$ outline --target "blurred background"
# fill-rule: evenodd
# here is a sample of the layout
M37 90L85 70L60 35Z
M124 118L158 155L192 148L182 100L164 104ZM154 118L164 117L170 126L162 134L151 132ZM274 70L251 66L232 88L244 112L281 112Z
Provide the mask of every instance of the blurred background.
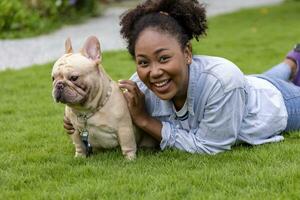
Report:
M129 2L129 0L0 0L0 38L19 38L27 36L33 36L42 33L46 33L58 28L65 23L78 23L88 18L101 15L105 7L119 3Z
M70 36L75 51L78 51L87 37L93 35L99 37L102 51L125 49L126 45L121 37L119 33L119 16L126 10L135 6L143 0L0 0L0 71L9 68L17 69L38 64L48 63L55 60L64 53L64 41ZM283 2L294 1L300 1L300 0L200 0L206 5L208 18L210 17L246 8L279 4Z

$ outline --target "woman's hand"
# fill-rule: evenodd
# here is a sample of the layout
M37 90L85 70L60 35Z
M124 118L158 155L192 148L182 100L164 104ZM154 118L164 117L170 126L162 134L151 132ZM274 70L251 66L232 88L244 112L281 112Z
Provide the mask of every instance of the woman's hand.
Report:
M135 82L130 80L120 80L119 82L119 86L122 91L127 103L133 122L138 126L142 128L143 127L146 120L149 116L148 115L145 108L145 97L143 93L140 90Z
M145 97L143 93L141 92L136 83L130 80L123 80L119 81L119 86L122 91L127 102L128 107L133 121L135 125L136 125L147 133L154 137L157 141L161 141L161 137L162 123L158 120L152 117L147 113L145 105Z
M64 125L63 125L65 130L68 134L72 134L76 131L75 130L72 124L68 118L67 119L66 115L64 115L64 120L63 118Z

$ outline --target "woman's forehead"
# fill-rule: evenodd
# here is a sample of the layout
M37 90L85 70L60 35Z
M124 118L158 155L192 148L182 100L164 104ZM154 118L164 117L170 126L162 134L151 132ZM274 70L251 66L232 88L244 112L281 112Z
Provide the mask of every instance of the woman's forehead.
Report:
M158 31L154 29L146 29L140 34L136 42L135 49L135 51L137 51L145 49L151 49L154 51L156 51L156 49L161 49L180 48L179 42L178 42L176 37L168 33L162 32L163 31Z

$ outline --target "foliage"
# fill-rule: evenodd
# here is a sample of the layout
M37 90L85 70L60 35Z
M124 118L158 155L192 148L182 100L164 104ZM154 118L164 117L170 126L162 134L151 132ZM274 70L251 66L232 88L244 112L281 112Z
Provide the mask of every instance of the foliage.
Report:
M283 142L252 147L247 145L234 147L232 151L212 156L197 154L191 154L174 150L168 150L161 152L155 152L148 150L140 150L136 161L132 162L125 161L119 149L101 152L87 159L73 159L74 149L62 126L63 110L63 105L55 104L51 96L51 79L50 75L52 63L20 70L8 70L0 73L0 130L1 134L0 147L0 199L182 199L299 199L300 193L300 132L285 134L285 141ZM299 24L300 12L300 3L290 3L278 6L247 10L209 19L209 30L208 37L203 39L197 44L194 40L193 47L194 53L223 56L230 59L248 73L260 73L282 60L287 52L299 38L300 29L296 28ZM128 78L134 71L134 64L127 52L122 51L104 53L103 60L106 70L115 80Z
M84 17L93 16L99 13L98 6L98 0L30 0L1 0L0 3L0 37L4 38L19 37L30 36L50 31L60 26L65 23L69 23L79 21Z

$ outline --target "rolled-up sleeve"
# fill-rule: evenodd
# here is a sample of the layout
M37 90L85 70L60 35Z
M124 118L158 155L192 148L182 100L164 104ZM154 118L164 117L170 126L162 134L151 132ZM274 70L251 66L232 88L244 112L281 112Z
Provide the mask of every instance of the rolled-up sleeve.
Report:
M245 106L245 92L243 88L235 88L225 93L220 83L209 96L203 112L202 116L198 116L199 120L198 119L199 124L196 128L187 130L176 127L176 125L170 122L164 121L162 129L162 140L160 146L162 150L169 147L174 147L178 149L193 153L198 153L215 154L226 150L230 150L232 145L235 144L237 137L243 118Z

